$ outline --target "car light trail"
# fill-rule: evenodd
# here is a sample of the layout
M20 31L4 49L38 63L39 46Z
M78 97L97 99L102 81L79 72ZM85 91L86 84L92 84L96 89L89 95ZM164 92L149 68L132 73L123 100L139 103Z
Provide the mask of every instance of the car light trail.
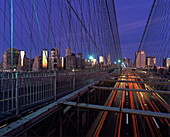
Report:
M161 137L162 136L159 130L155 124L152 118L150 118L151 121L155 128L156 129L158 130L155 130L157 134L157 135ZM149 99L146 95L147 94L143 93L145 96L147 100L151 106L154 111L157 112L155 108L153 106ZM136 88L138 88L137 84L135 83L134 83ZM147 111L149 111L149 108L145 106ZM142 89L141 85L139 83L139 87ZM143 100L144 100L142 96L141 95L142 99ZM145 103L146 105L146 102Z
M135 117L136 116L132 115L133 127L134 131L133 129L134 133L134 136L137 136L137 129L136 128L137 126L135 122ZM130 99L131 109L136 109L134 107L134 103L133 98L132 91L128 92L130 93ZM129 89L132 89L132 83L128 83L129 85ZM130 80L129 78L128 80ZM128 77L129 77L129 76L128 75Z
M103 117L102 120L102 121L97 132L96 136L99 136L99 134L103 125L104 122L108 113L108 112L109 111L105 112ZM115 91L108 106L111 106L112 103L114 98L115 98L116 95L117 97L117 92L119 91ZM117 87L120 87L120 83L119 83Z

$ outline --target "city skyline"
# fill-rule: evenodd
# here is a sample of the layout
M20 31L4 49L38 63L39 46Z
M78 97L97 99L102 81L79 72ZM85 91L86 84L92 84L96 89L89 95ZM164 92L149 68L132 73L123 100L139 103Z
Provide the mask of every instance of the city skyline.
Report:
M64 30L63 26L59 28L58 26L61 26L61 24L56 24L53 19L53 23L52 26L51 43L49 35L51 33L47 29L49 24L48 15L43 18L39 18L40 26L42 32L47 34L43 34L43 38L44 44L42 42L38 28L37 22L35 16L35 12L30 6L31 2L25 2L24 5L20 2L16 1L14 4L14 28L15 26L14 33L14 48L18 48L27 52L27 56L30 58L34 58L36 56L41 54L41 49L45 48L49 50L53 48L57 45L60 50L61 57L65 55L64 49L68 47L72 49L75 54L80 52L84 54L84 58L88 58L89 55L92 54L97 57L101 55L90 38L87 42L87 34L84 30L84 28L81 28L79 22L77 22L78 27L76 30L75 24L72 23L71 37L68 30L68 25L67 23ZM154 0L146 0L142 1L130 0L127 2L123 0L115 1L115 7L118 26L119 31L118 34L120 38L120 42L122 53L122 58L130 58L132 62L136 60L134 54L137 50L141 40L142 35L144 31L149 14ZM0 39L1 44L0 45L0 62L2 62L3 52L4 48L10 48L10 32L9 28L10 28L9 24L10 22L7 16L9 13L10 3L6 4L6 10L5 23L6 21L5 30L7 32L5 35L5 39L3 39L3 30L1 30ZM98 41L97 44L102 53L106 59L108 54L111 54L111 63L115 62L116 56L115 50L113 53L114 48L114 44L106 43L103 45L102 41ZM32 40L30 36L31 32L27 20L29 17L30 19L33 14L33 25L34 29L32 30L34 42ZM89 20L86 16L87 22L85 22L86 27L92 37L94 38L97 36L92 33L93 28L94 30L92 22L90 29L87 23ZM146 52L146 56L153 56L153 54L147 51ZM40 7L40 13L38 17L40 17L44 11L41 11L42 5ZM2 11L4 7L2 6L1 9L0 16L4 16ZM3 28L4 20L0 23L0 27ZM72 8L79 7L75 3L72 3L74 7ZM45 3L47 4L46 11L48 11L49 3ZM82 45L81 43L81 34L83 35ZM157 63L162 65L162 59ZM31 11L32 9L32 15L28 9L29 6ZM59 10L61 7L62 3L59 3ZM0 4L4 5L4 1L1 1ZM107 48L109 48L110 53L108 53ZM52 12L56 12L55 11L52 7ZM23 8L15 8L20 6ZM75 16L72 11L73 18ZM168 57L168 53L164 57ZM24 23L21 23L21 18ZM55 20L57 18L53 15ZM68 39L74 39L74 41L70 40ZM80 12L77 13L81 16ZM26 10L26 15L24 10L24 9ZM57 16L61 16L58 13ZM63 21L60 19L61 23ZM18 13L18 16L15 15ZM93 5L94 3L90 3ZM81 7L79 10L81 11ZM86 10L85 8L83 12ZM23 33L23 37L22 34L19 33ZM44 21L44 23L41 22ZM45 28L45 30L42 29Z
M153 0L150 1L146 0L141 2L141 1L138 2L134 0L131 0L125 3L123 1L115 1L115 5L116 9L118 24L120 38L122 51L122 58L127 57L125 58L130 58L131 60L135 60L135 57L130 54L131 52L135 53L136 52L140 42L142 34L143 33L146 22L149 15L150 9L153 3ZM61 39L61 42L59 37L57 41L56 39L56 44L58 45L61 52L61 54L63 57L65 53L62 48L64 45L64 49L65 48L70 46L63 41ZM35 47L32 43L32 55L30 55L30 49L28 48L27 50L27 54L32 57L30 58L35 58L36 54L35 51L33 51ZM41 54L41 48L44 48L43 44L39 44L36 48L38 53L37 54ZM21 45L14 42L14 47L17 48L21 48L23 51L24 49ZM87 58L89 53L88 54L87 49L83 49L82 51L83 51L85 58ZM46 49L50 50L50 45L44 42ZM29 40L24 40L25 38L23 37L24 42L26 43L30 43ZM113 64L113 56L110 52L111 56L111 60ZM77 35L80 39L80 29ZM67 40L66 36L62 37L60 38ZM17 8L13 9L17 12L19 12ZM0 62L2 62L2 56L0 56ZM1 4L4 5L4 1L1 1ZM24 6L27 6L31 3L26 3L24 4L28 4ZM3 27L3 23L1 21L1 27ZM131 43L127 43L125 39L126 39ZM10 47L10 45L5 45L5 47ZM54 46L56 45L52 44L52 48L56 47ZM29 44L25 47L30 47L30 44ZM2 55L2 46L0 54ZM79 47L80 49L81 45L79 42ZM21 4L16 2L16 5ZM16 22L16 19L14 19L14 23ZM26 20L23 20L25 23L26 25ZM136 25L137 29L135 31L135 27ZM107 58L107 54L106 53L105 58ZM18 28L20 27L18 26L14 25ZM38 30L36 33L39 34ZM3 41L2 37L0 40ZM127 48L130 46L132 48ZM71 48L74 50L73 46ZM40 39L40 35L38 39ZM93 52L95 55L97 54ZM42 20L41 17L40 20ZM43 25L40 26L43 27ZM138 36L138 38L135 37ZM42 41L38 42L41 43L41 42ZM51 42L54 43L54 41ZM24 18L24 13L23 16Z

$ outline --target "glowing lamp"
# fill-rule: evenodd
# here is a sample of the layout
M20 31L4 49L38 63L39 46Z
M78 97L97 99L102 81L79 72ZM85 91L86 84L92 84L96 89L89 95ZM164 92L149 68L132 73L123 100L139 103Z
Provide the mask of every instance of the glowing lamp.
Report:
M92 54L91 56L90 54L89 59L92 60L93 58Z

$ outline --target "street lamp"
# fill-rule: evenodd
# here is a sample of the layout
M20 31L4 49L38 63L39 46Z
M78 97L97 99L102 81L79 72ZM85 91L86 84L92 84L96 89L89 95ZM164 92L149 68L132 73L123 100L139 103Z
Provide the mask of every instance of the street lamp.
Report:
M120 61L122 60L118 59L118 63L122 62Z
M92 55L90 55L89 58L90 60L94 59Z

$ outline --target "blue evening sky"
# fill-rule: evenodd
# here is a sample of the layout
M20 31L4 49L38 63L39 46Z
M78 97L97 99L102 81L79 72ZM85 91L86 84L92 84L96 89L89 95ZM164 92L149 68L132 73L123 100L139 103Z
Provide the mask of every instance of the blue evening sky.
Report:
M122 53L122 57L131 58L129 59L134 60L135 56L135 53L138 49L146 23L152 6L154 0L115 0L115 4L117 16L119 31L120 38L121 44Z

